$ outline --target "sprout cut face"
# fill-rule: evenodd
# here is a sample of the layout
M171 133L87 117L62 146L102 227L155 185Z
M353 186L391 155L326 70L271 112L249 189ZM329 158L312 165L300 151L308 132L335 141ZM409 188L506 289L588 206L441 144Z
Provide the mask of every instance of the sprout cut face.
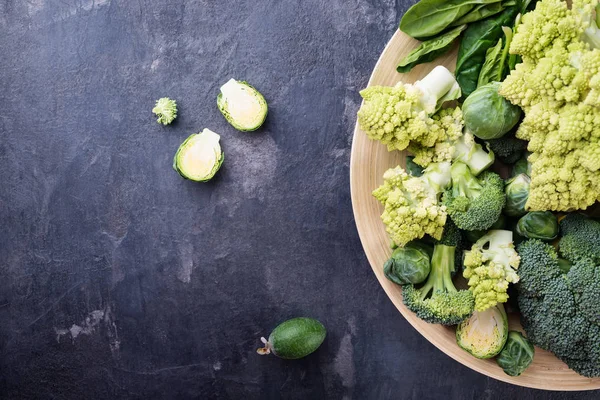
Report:
M204 129L201 133L191 135L181 144L174 158L173 167L182 177L193 181L204 182L210 180L216 173L219 169L224 159L224 155L219 144L220 136L214 132L208 129Z
M241 131L253 131L257 129L262 125L266 118L268 110L268 106L262 94L246 82L230 79L227 83L223 85L217 98L217 104L219 109L224 116L233 127Z

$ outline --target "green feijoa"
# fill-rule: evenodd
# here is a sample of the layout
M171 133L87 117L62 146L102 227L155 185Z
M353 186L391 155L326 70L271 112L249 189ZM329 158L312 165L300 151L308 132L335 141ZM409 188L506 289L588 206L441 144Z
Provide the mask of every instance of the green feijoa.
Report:
M263 337L260 339L266 346L257 350L257 354L264 355L272 353L281 358L286 359L297 359L302 358L314 352L322 343L326 336L326 328L317 320L312 318L300 317L288 320L277 326L270 334L268 340Z

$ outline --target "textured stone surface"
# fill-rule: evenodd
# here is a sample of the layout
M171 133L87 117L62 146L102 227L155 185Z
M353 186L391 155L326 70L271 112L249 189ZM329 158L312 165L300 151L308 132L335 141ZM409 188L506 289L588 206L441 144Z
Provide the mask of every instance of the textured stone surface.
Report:
M363 254L354 225L349 194L348 169L351 135L361 89L409 1L369 0L227 1L199 0L1 0L0 5L0 183L0 397L10 399L241 399L394 399L597 398L598 393L551 394L514 387L489 379L451 360L422 338L397 312L376 281ZM259 339L284 319L301 315L316 317L328 327L328 339L316 354L295 362L255 354ZM249 81L265 94L271 110L265 127L256 133L238 133L226 123L214 105L218 87L232 76ZM182 180L171 168L172 157L181 140L207 127L220 133L227 160L212 183L198 184ZM180 115L173 127L158 126L150 112L155 99L166 95L179 100Z

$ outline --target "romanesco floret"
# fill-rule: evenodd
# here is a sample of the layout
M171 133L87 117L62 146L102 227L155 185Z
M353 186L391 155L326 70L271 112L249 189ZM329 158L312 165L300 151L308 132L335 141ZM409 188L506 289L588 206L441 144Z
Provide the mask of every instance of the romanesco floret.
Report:
M374 197L383 204L384 210L381 217L393 242L399 246L403 246L412 240L421 238L427 234L437 239L441 238L447 216L446 209L440 202L438 198L450 181L450 163L431 164L431 165L423 171L423 175L418 177L409 176L404 169L399 166L386 171L383 177L385 183L373 192Z
M510 51L522 56L523 60L503 82L500 93L510 101L523 108L525 116L516 133L516 137L528 141L529 160L532 164L530 193L526 208L532 211L566 211L585 209L600 199L600 129L600 89L600 50L596 48L600 43L600 34L592 12L598 5L598 0L574 0L571 10L563 0L543 0L538 2L535 10L524 15L511 44Z
M442 202L452 220L459 228L467 231L488 229L498 220L506 201L504 190L504 182L499 175L490 171L485 171L476 177L471 171L466 164L456 161L451 168L451 186L444 193Z
M512 232L504 230L491 230L474 244L470 251L465 252L463 276L468 280L468 284L475 299L475 310L482 311L494 306L498 303L505 303L508 299L507 291L509 283L515 283L520 281L516 271L519 266L520 258L514 248Z
M443 126L443 121L431 118L444 102L457 99L461 95L460 88L453 75L444 67L438 66L427 76L414 84L407 84L400 82L393 87L373 86L360 91L364 101L358 113L358 122L369 138L380 141L387 146L389 150L405 150L411 142L427 147L434 147L438 141L444 141L447 135Z
M177 116L177 106L175 101L169 98L165 97L157 100L152 112L158 116L157 122L161 124L166 125L170 124Z

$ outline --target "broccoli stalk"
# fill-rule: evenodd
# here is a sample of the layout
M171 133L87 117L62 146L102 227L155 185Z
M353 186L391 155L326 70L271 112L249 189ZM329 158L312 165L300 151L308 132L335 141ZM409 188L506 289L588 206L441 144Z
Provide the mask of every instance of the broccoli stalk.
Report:
M370 139L377 140L388 146L388 150L405 150L411 143L427 147L433 147L437 142L446 140L447 133L442 120L431 118L444 102L457 99L461 94L457 83L453 75L444 67L438 65L433 71L420 81L413 84L397 83L394 87L374 86L364 89L360 93L364 101L358 113L358 121L361 128Z
M465 290L457 290L452 281L452 274L455 270L455 255L456 247L436 243L431 262L431 271L426 281L421 288L417 288L413 285L403 285L403 303L420 318L430 323L436 323L446 325L455 325L469 317L473 313L474 301L472 294Z
M449 215L459 228L465 230L484 230L490 228L498 219L505 204L504 183L498 174L486 171L476 177L467 165L461 162L455 162L451 168L452 186L445 191L443 198L443 203L446 207Z

